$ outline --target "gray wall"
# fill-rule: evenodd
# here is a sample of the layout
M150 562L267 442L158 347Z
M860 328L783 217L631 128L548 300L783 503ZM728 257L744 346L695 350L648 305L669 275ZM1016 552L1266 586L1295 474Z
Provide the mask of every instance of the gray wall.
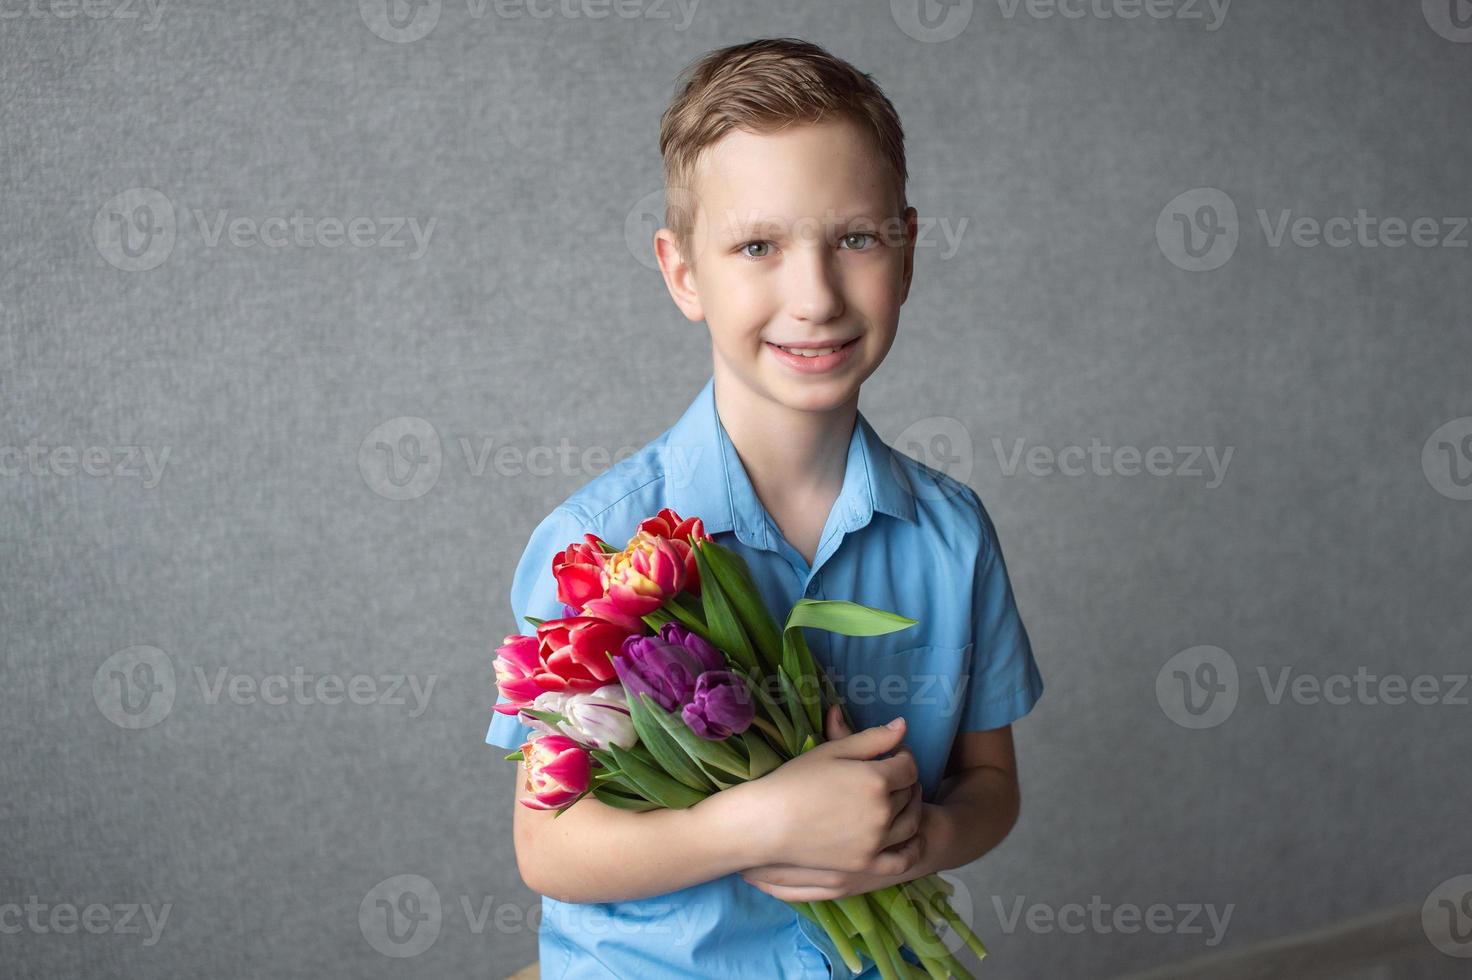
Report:
M519 882L509 832L513 768L482 742L493 699L491 648L512 629L508 577L534 523L622 448L638 446L672 422L710 371L705 330L680 318L643 250L659 174L657 122L679 68L709 47L785 33L819 41L875 75L899 108L908 134L913 202L931 222L897 343L861 402L880 434L972 484L994 515L1048 689L1016 729L1024 795L1022 822L998 851L961 872L995 977L1107 976L1425 901L1428 937L1450 931L1432 890L1472 870L1467 846L1469 707L1441 704L1272 702L1258 674L1467 675L1472 507L1447 465L1472 467L1468 248L1439 243L1472 208L1467 174L1472 46L1437 4L1367 0L1153 7L1169 17L1044 17L1045 7L965 0L930 33L912 3L700 3L692 14L644 0L645 18L508 17L447 1L427 37L395 32L372 3L109 5L74 18L44 2L0 23L0 399L3 670L0 902L39 903L39 924L0 934L0 971L11 976L288 977L501 976L535 957L537 898ZM1281 212L1325 221L1363 209L1375 219L1433 217L1435 247L1271 243ZM422 875L442 901L435 943L407 960L375 951L375 903L400 875ZM1167 933L1046 929L1038 917L1097 897L1109 906L1173 906ZM1153 456L1164 475L1049 471L1046 454L1093 443ZM156 939L93 911L96 932L50 932L50 914L95 903L171 910ZM309 245L271 217L362 220L357 244ZM1175 905L1233 906L1224 940L1212 948ZM601 387L654 364L662 373L620 412ZM1223 479L1191 475L1181 446L1232 452ZM1210 680L1224 686L1204 716L1185 711L1179 676ZM573 455L547 468L514 455L567 440ZM380 443L427 461L391 479ZM1195 260L1181 228L1197 220Z

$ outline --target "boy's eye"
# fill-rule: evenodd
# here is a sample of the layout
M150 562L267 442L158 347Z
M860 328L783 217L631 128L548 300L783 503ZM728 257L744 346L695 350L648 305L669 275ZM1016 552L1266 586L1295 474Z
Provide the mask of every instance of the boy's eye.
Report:
M853 250L864 250L871 243L877 241L877 236L869 233L850 233L840 240Z
M772 243L764 241L754 241L743 244L740 248L741 252L748 257L757 258L764 257L770 249ZM756 248L765 250L755 254L747 250Z

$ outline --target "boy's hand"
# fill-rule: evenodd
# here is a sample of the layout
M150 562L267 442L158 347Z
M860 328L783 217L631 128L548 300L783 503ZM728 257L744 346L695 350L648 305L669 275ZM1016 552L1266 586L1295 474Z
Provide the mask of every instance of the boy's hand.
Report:
M909 868L892 874L875 874L827 869L797 864L776 863L752 867L741 872L743 879L761 891L776 898L792 902L828 900L862 894L912 879L917 876ZM852 735L837 705L832 705L825 718L825 737L832 742ZM887 850L892 854L908 856L913 852L915 863L923 856L923 836L917 833L904 842ZM910 785L910 795L900 815L920 814L922 789L918 779ZM896 755L905 754L913 761L913 754L902 744L896 751Z
M854 734L844 726L837 706L832 706L824 723L827 741L763 777L727 792L745 791L756 797L753 809L768 821L771 834L767 862L742 871L745 879L773 896L798 901L861 893L915 876L909 873L921 857L921 789L913 753L899 744L904 732L904 720L897 718L896 727L878 726ZM804 889L803 897L790 898L793 888Z

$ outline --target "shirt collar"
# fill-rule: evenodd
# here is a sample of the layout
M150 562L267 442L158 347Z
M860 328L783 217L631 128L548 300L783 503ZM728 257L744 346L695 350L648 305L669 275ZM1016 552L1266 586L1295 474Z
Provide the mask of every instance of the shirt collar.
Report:
M671 507L682 516L701 516L707 534L733 530L739 539L750 546L775 551L774 529L718 416L712 375L677 422L666 432L664 468ZM875 510L914 523L916 518L913 492L902 465L861 413L857 412L846 461L844 480L823 533L824 540L835 530L852 531L869 524Z

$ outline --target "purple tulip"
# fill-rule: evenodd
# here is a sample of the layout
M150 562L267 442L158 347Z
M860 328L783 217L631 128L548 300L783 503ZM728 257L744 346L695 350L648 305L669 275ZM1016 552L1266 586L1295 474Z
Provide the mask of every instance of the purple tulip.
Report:
M666 712L677 712L695 697L698 679L707 672L725 671L727 666L725 656L700 637L678 623L670 622L662 626L657 636L634 635L626 638L621 647L621 655L614 658L614 669L632 699L645 693Z
M709 740L721 740L745 731L754 721L755 707L744 678L733 671L723 669L706 671L697 678L692 699L682 709L682 718L696 735Z

